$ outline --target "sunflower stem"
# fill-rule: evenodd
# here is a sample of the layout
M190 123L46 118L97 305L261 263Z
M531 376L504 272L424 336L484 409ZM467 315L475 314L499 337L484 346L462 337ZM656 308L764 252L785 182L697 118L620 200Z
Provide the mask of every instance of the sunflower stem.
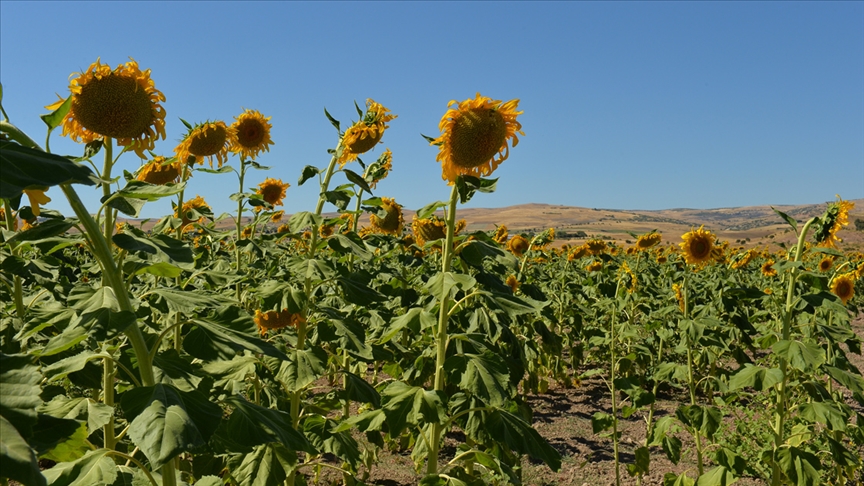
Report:
M788 379L787 371L788 365L786 359L781 356L778 360L782 378L776 386L777 394L775 413L774 436L772 470L772 486L781 485L781 478L780 467L776 458L777 452L783 445L785 441L785 436L784 432L787 408L786 401L786 387ZM791 329L791 322L794 304L794 291L797 279L797 269L793 267L788 273L789 281L787 289L786 303L782 319L781 340L786 341L790 339ZM806 237L810 227L818 218L814 217L807 221L801 230L795 250L794 262L799 262L802 256Z
M104 181L102 184L103 197L107 201L111 194L111 183L109 182L111 178L111 174L114 162L113 155L113 143L111 137L104 137L104 163L101 177ZM105 239L110 249L113 248L112 238L114 226L112 209L109 205L106 209L105 213L103 230Z
M13 291L15 308L17 317L23 322L24 316L27 309L23 301L23 291L22 280L20 276L15 275L13 281L14 290ZM13 215L11 204L8 200L4 200L4 212L6 227L8 231L12 231L17 225L17 216ZM18 244L10 245L10 251L13 256L18 256Z
M439 320L437 329L436 346L435 391L443 391L445 384L444 364L446 357L446 350L448 343L447 327L449 312L449 295L442 292L441 300L439 304ZM446 279L446 275L451 269L452 251L456 217L456 211L458 199L458 192L457 187L454 183L451 193L447 215L447 232L442 253L442 274ZM433 423L431 439L427 456L427 475L436 475L438 471L438 459L440 440L443 429L442 425L438 423ZM442 278L442 288L445 282Z

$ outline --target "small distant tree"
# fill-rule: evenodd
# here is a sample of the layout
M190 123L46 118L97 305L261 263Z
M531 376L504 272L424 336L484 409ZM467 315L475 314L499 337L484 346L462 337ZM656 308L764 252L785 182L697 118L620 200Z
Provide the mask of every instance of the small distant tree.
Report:
M854 222L855 226L856 231L864 231L864 220L860 219L861 218L857 218Z

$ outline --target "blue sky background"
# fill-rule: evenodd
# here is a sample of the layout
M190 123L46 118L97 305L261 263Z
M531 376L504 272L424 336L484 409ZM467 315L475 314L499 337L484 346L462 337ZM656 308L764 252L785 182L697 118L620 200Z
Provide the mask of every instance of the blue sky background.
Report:
M245 106L272 117L274 146L258 160L272 170L249 173L247 187L274 176L290 183L285 211L314 210L318 189L313 180L297 188L297 179L304 165L326 166L337 134L323 115L324 107L346 127L357 118L352 102L373 98L398 115L376 150L363 158L370 163L388 146L394 154L394 171L375 191L413 210L449 195L435 153L419 135L438 136L438 123L450 100L473 98L476 92L500 100L519 98L524 136L493 176L500 177L497 193L477 195L468 207L500 207L531 202L615 209L703 208L810 203L864 197L864 2L378 2L30 2L0 1L0 78L4 91L3 104L12 121L41 143L44 138L43 107L68 93L69 74L86 69L97 57L113 67L133 56L166 96L167 140L158 142L156 153L170 155L186 130L178 118L194 122L221 119L230 124ZM238 190L236 176L196 173L186 195L202 194L217 213L237 211L228 195ZM80 154L83 148L60 136L58 129L50 144L55 153ZM171 211L167 200L147 205L141 215L155 218ZM84 186L79 191L95 212L99 191ZM134 170L141 162L129 153L119 163L120 169ZM48 206L69 213L59 189Z

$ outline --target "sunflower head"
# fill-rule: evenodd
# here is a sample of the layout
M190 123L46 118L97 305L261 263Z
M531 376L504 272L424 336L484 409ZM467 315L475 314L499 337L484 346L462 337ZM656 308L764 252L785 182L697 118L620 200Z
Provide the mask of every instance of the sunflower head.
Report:
M284 216L284 211L282 210L278 210L280 211L276 211L270 216L270 221L275 224L280 223L282 219Z
M554 241L555 237L555 232L554 228L550 228L545 230L534 240L534 244L532 249L537 250L544 250Z
M603 266L602 262L596 260L591 263L585 267L585 270L589 272L596 272L601 270Z
M682 235L683 242L679 244L683 252L686 263L691 264L704 264L712 259L712 251L714 247L715 236L711 232L703 230L701 225L700 228L689 232Z
M417 244L422 247L428 242L442 239L446 237L446 221L434 215L427 218L420 219L415 216L412 221L412 230Z
M568 261L574 261L580 259L585 256L589 254L589 251L586 245L581 245L570 250L567 257Z
M507 249L512 253L518 258L520 258L528 251L530 243L526 238L521 235L515 235L507 242Z
M827 272L828 271L832 268L834 261L832 257L826 257L822 259L821 259L818 265L819 271L823 272Z
M515 293L518 289L521 283L518 280L515 275L511 275L509 276L508 276L505 282L507 286L509 286L512 292Z
M262 336L266 335L268 331L279 329L291 326L296 328L302 323L307 322L301 313L292 313L285 309L281 311L272 311L263 312L256 310L254 321Z
M681 285L676 283L671 286L673 290L680 309L683 312L685 312L685 302L683 293Z
M200 195L196 195L196 197L186 202L182 205L182 215L175 211L175 217L182 218L182 225L184 230L190 225L194 223L203 223L206 217L200 213L210 213L213 211ZM197 214L198 218L193 219Z
M854 296L854 289L856 278L856 272L852 272L846 273L836 276L833 280L830 287L831 291L841 299L844 305Z
M492 237L493 240L500 244L505 244L507 240L509 235L508 229L505 225L501 225L496 228L495 234Z
M635 274L626 262L623 262L619 270L619 277L623 283L627 286L628 293L633 293L637 288L637 278Z
M392 169L392 153L388 147L381 156L376 161L369 165L365 173L370 188L375 189L377 185L377 183L387 177Z
M398 236L402 233L404 222L402 211L402 206L396 203L394 199L383 196L381 206L387 214L383 218L375 214L370 214L370 221L374 230L380 232Z
M379 143L385 131L389 127L388 122L397 117L396 115L391 115L389 110L373 100L367 98L366 111L361 119L346 130L342 138L343 151L339 159L340 166L344 167L346 163L356 160L359 154L367 152Z
M290 227L287 223L281 225L277 228L277 232L278 234L285 233L289 233L290 231Z
M237 135L233 126L229 127L222 121L210 122L208 121L190 128L188 132L181 142L174 150L178 160L182 162L196 162L201 166L207 159L212 169L214 156L220 168L226 162L229 149L237 144Z
M649 249L660 243L662 237L660 233L652 232L647 234L639 236L635 244L635 248L640 251L644 251Z
M129 62L119 65L113 70L107 65L102 65L99 59L86 70L71 80L69 87L72 99L70 109L63 120L62 135L71 137L74 141L88 143L106 137L115 139L118 145L131 148L143 159L145 151L154 149L156 138L165 139L165 110L159 103L165 101L164 95L156 89L149 70L141 71L136 61L130 58ZM62 99L46 108L57 109L66 101Z
M666 256L661 254L657 256L656 260L658 264L665 264L668 260L668 258Z
M752 249L745 252L737 255L733 258L731 268L736 269L740 269L746 266L746 265L759 253Z
M451 186L459 175L488 176L509 156L508 140L513 139L512 146L516 146L519 140L515 133L523 134L521 125L515 118L524 112L516 111L519 99L504 102L484 97L477 93L475 99L468 99L458 103L454 99L448 103L449 108L440 121L439 129L443 134L430 143L439 147L439 153L435 159L442 163L443 177Z
M230 126L236 134L236 138L230 149L232 152L241 154L242 157L254 160L258 156L261 151L269 151L269 146L275 143L270 139L270 131L272 127L269 121L271 117L264 117L259 111L246 109L241 115L235 117L235 122Z
M772 267L775 263L774 259L770 259L765 261L761 267L761 271L764 276L769 277L776 277L778 274L777 270Z
M168 159L162 156L157 156L142 166L138 171L137 180L157 185L164 185L170 183L177 182L180 178L182 167L176 158Z
M252 236L254 228L252 225L244 227L241 233L241 239L248 239Z
M599 255L605 253L607 250L607 245L605 241L597 239L593 239L586 241L585 246L591 255Z
M849 226L848 215L850 210L854 208L854 203L849 201L844 201L838 196L838 200L829 204L824 214L816 221L814 237L819 247L835 247L837 242L843 241L836 234L845 226Z
M265 181L259 184L256 193L262 196L262 199L273 206L282 205L287 192L287 188L290 187L290 184L281 182L281 179L266 178ZM260 210L260 206L256 206L256 210Z

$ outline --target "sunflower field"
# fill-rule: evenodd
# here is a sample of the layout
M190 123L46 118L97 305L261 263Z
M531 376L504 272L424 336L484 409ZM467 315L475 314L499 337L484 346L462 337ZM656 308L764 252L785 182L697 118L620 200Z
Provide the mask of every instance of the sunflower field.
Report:
M383 195L394 156L388 149L368 165L359 158L379 145L397 115L371 99L348 128L324 111L337 132L327 165L302 167L297 185L319 183L320 195L308 211L287 215L279 209L291 185L276 177L247 189L248 170L267 169L260 163L273 143L269 116L246 109L233 120L186 123L188 131L169 155L156 155L157 142L166 138L164 96L134 60L113 68L98 61L71 78L68 96L48 107L44 147L14 125L4 110L0 127L2 223L0 313L0 485L236 485L367 484L386 453L409 455L417 484L430 485L531 484L523 475L529 462L558 471L566 457L535 429L530 398L556 388L577 390L583 381L600 381L610 406L597 407L589 421L597 440L611 445L614 483L644 484L660 464L688 465L662 474L662 485L728 485L740 480L773 485L863 484L864 378L850 357L861 354L861 338L850 327L861 301L864 255L837 247L853 203L838 198L819 216L802 223L778 211L797 236L797 244L778 253L730 247L702 226L671 245L656 231L638 236L631 248L591 239L578 246L556 246L554 230L511 235L503 224L493 231L468 231L457 206L496 188L490 177L523 135L517 103L484 97L450 102L439 124L440 136L425 138L437 151L449 197L420 208L409 225L395 199ZM236 214L217 216L193 188L203 179L229 173L237 176ZM169 197L175 210L147 229L132 223L146 203ZM52 154L49 139L56 128L83 146L79 158ZM621 425L637 419L645 434L623 455ZM74 215L50 209L48 190L67 199ZM86 208L77 192L96 189L102 195L99 208ZM120 157L134 154L142 161L137 171L118 170ZM659 395L677 397L675 411L661 414L656 406ZM749 411L749 423L734 425L730 409Z

